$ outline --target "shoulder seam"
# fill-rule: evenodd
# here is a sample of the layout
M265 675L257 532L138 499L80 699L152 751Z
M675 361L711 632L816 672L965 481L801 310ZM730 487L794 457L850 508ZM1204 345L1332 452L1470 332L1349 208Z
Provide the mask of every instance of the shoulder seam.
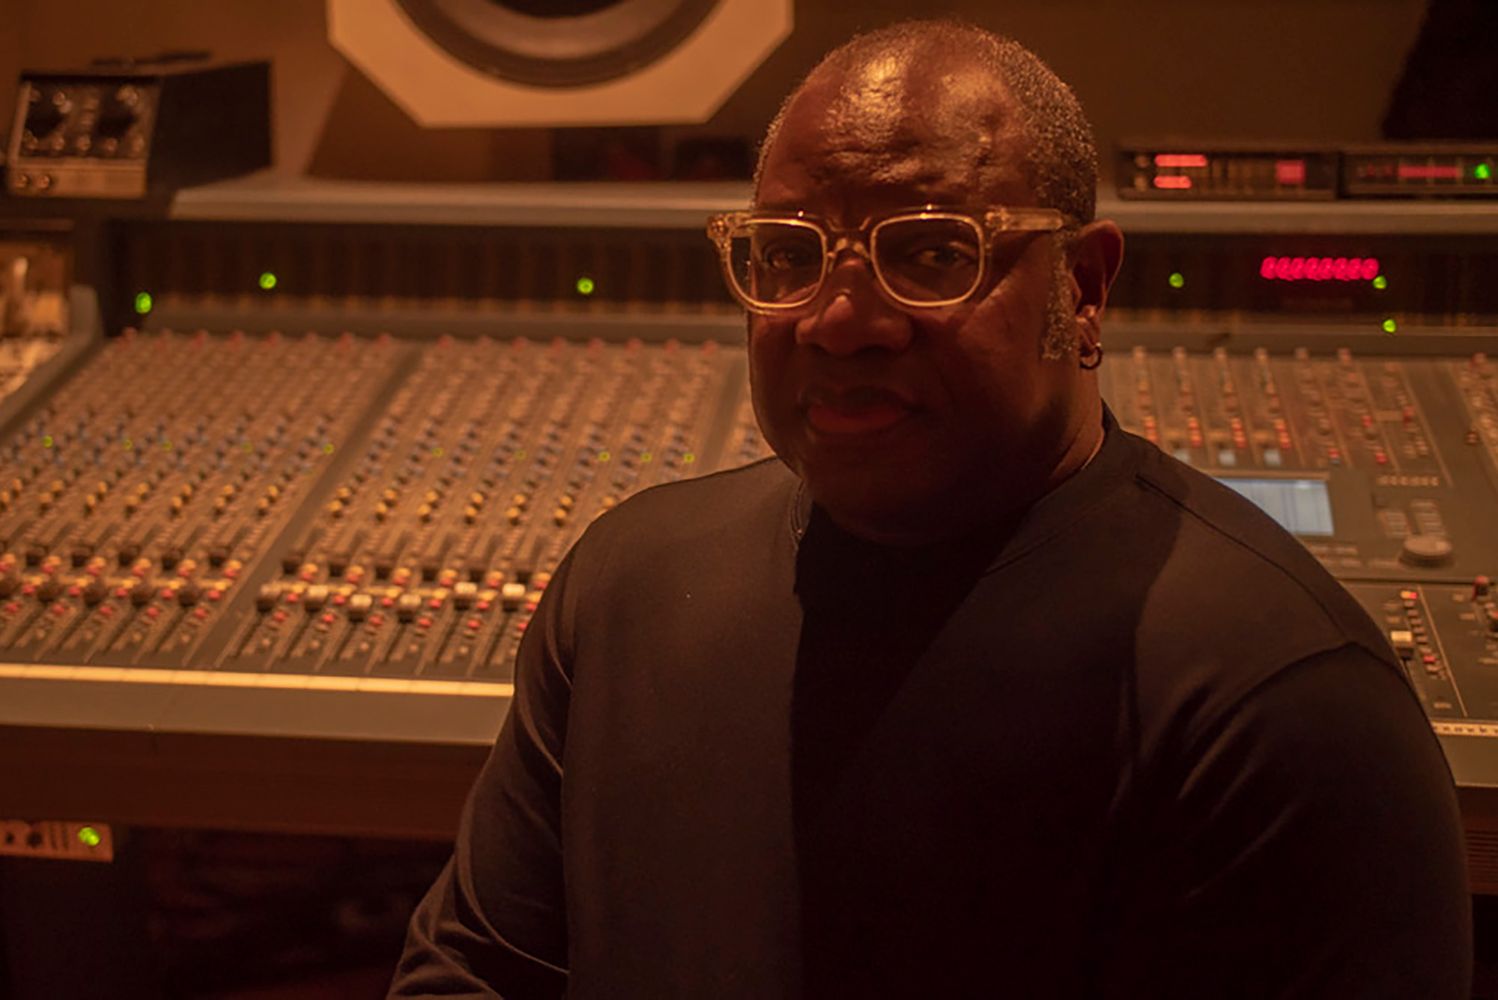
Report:
M1241 540L1223 529L1194 508L1186 504L1162 488L1141 471L1136 473L1136 478L1146 489L1167 501L1215 534L1274 568L1290 581L1318 607L1329 624L1338 625L1337 618L1319 595L1305 585L1296 574L1278 560Z

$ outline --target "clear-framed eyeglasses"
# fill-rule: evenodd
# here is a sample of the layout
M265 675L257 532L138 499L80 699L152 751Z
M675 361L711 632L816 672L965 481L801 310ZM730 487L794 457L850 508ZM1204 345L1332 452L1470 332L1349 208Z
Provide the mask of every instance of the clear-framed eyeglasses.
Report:
M859 228L838 230L805 213L730 212L714 215L708 221L707 234L717 247L731 292L751 311L771 315L797 309L815 301L839 255L850 251L867 259L881 289L893 302L911 309L939 308L961 303L982 287L988 274L994 237L1005 232L1054 232L1065 227L1065 216L1056 209L995 207L976 214L926 205L868 220Z

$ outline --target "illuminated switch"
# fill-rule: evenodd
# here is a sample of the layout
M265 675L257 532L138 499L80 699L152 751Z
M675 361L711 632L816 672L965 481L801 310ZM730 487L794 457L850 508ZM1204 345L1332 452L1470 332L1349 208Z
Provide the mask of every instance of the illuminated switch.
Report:
M500 595L502 608L507 611L518 610L526 596L526 589L524 585L517 582L508 582L502 586Z
M468 581L461 581L453 585L453 603L459 609L466 609L471 607L476 600L478 589L475 583Z
M400 596L397 602L396 609L397 618L400 622L407 623L413 622L421 608L421 599L419 595L407 593Z
M355 593L348 598L347 613L350 620L354 622L360 622L368 617L372 607L373 599L371 595L364 593Z
M309 613L320 610L327 602L329 594L329 588L324 585L315 585L307 588L304 597L304 602L306 609Z

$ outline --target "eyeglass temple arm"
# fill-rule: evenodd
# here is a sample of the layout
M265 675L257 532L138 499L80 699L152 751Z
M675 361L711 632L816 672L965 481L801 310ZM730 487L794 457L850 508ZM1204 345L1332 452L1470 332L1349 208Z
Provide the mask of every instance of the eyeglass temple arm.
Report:
M997 208L986 213L985 220L994 231L1057 231L1065 226L1065 217L1059 210L1048 208Z

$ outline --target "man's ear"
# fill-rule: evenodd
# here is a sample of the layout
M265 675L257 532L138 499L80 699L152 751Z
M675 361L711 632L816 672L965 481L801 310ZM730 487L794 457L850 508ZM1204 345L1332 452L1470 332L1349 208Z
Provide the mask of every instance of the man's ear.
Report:
M1083 227L1071 242L1071 272L1079 293L1076 302L1076 311L1079 316L1086 314L1095 320L1104 311L1109 291L1117 275L1123 256L1123 234L1116 224L1109 220L1098 220Z

